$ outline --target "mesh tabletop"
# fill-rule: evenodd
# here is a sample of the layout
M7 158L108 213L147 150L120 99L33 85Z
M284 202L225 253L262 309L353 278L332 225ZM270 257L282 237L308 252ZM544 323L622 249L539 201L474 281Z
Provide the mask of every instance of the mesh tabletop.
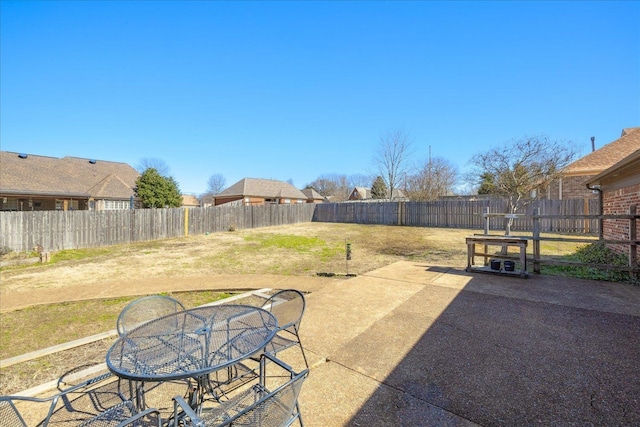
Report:
M146 381L159 381L202 376L235 363L248 357L263 349L273 337L277 329L277 321L273 315L266 311L257 307L241 305L216 305L183 311L165 316L139 326L117 340L108 352L106 359L107 365L114 374L127 379Z

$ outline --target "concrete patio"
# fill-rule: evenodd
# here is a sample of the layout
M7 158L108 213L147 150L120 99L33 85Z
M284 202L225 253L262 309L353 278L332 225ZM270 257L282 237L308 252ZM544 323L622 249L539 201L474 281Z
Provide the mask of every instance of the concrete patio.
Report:
M418 262L399 262L350 280L336 280L308 295L308 305L302 325L302 338L312 369L299 398L306 426L472 426L521 425L640 426L640 287L621 284L536 275L523 279L466 272L462 269L432 266ZM286 355L296 368L301 365L292 353Z
M122 281L100 288L100 297L205 289L296 288L307 292L307 309L302 322L301 337L312 369L299 398L306 427L325 426L640 426L640 286L537 275L525 279L467 272L462 269L401 261L351 279L281 276L219 276L155 281L148 289ZM54 303L64 295L40 289L2 298L3 310L31 303ZM299 371L304 365L297 347L278 355ZM96 297L96 286L88 285L72 289L74 298Z

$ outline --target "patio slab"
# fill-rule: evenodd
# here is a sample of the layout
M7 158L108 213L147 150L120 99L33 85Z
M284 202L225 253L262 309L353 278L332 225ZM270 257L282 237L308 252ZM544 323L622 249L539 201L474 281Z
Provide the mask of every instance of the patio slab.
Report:
M528 280L470 273L458 269L407 262L399 262L356 278L331 284L307 296L308 306L302 326L303 343L314 355L315 365L301 395L305 426L369 425L623 425L640 426L640 368L637 362L640 352L640 288L621 284L534 275Z
M302 388L300 403L306 426L419 426L608 425L640 426L640 286L530 274L529 280L467 272L460 268L402 261L350 279L261 276L221 276L160 281L144 292L208 289L213 290L271 288L295 288L309 292L300 334L311 366L310 376ZM27 305L51 302L63 294L41 290L30 292ZM102 297L128 295L127 283L116 283L100 288ZM280 354L285 361L300 370L304 365L297 347ZM25 302L2 297L2 310L16 309ZM79 300L91 289L75 288Z

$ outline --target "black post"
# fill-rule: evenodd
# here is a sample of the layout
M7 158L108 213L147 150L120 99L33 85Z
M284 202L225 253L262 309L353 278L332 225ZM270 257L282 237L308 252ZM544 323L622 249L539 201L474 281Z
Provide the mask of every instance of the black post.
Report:
M533 211L533 244L534 266L534 273L540 273L540 217L539 219L540 212L540 208L536 207Z
M637 268L637 246L636 242L637 238L637 220L635 217L637 210L635 205L630 205L629 210L629 215L633 216L629 220L629 238L630 242L629 247L629 255L628 260L630 268ZM632 270L629 271L631 281L638 278L638 273Z

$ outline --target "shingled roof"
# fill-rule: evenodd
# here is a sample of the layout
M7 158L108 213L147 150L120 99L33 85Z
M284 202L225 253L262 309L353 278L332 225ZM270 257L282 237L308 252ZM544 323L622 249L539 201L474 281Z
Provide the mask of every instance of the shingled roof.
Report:
M98 199L127 199L134 193L135 183L139 173L129 165L124 163L73 157L56 158L29 154L25 155L14 152L0 151L0 193L9 194L79 197L90 197Z
M197 197L193 195L187 195L183 194L182 196L181 194L182 200L182 206L185 207L199 207L200 203Z
M351 195L360 199L366 199L371 198L371 190L370 188L362 187L354 187L354 189L351 193Z
M593 175L598 174L608 168L625 158L640 148L640 127L628 128L623 130L620 138L588 154L567 166L564 172L567 176L574 175Z
M244 178L216 195L214 197L247 196L251 197L274 198L299 199L307 200L307 196L287 182L275 180L251 178Z
M307 197L308 201L309 199L316 200L324 200L325 198L312 188L307 188L300 191Z

